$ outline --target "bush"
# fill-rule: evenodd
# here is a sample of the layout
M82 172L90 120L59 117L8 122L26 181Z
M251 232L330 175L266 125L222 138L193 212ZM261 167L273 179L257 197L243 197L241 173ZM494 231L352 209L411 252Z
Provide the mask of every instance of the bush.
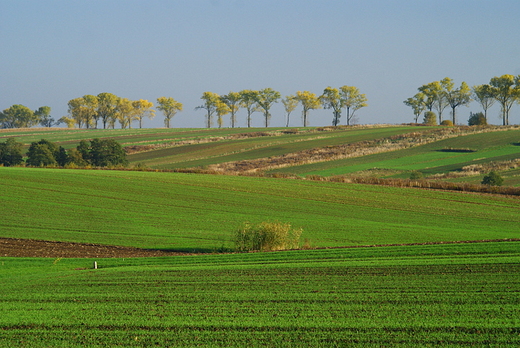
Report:
M453 122L450 120L443 120L440 125L445 126L453 126Z
M470 117L468 121L468 125L470 126L481 125L487 125L487 121L483 113L481 112L476 113L474 114L470 112Z
M412 171L410 174L410 179L413 180L421 179L423 176L422 172L418 171Z
M488 175L484 176L484 177L481 183L485 185L494 186L502 186L503 182L503 178L496 172L495 171L491 171Z
M272 222L263 222L255 226L247 223L237 230L235 236L235 245L237 251L267 251L280 250L295 249L299 247L299 242L302 231L302 229L291 229L291 225L288 223Z
M428 125L437 125L437 117L435 113L431 111L428 111L424 113L424 115L423 124Z

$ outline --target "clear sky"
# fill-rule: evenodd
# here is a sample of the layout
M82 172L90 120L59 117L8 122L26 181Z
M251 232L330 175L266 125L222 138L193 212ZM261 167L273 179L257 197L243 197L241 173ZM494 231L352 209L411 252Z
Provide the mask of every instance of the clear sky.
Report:
M505 74L520 75L520 1L516 0L318 0L44 0L0 0L0 110L15 104L22 104L34 110L41 106L50 106L55 120L67 114L67 101L84 95L108 92L131 99L147 99L155 103L159 96L173 97L184 104L184 110L173 119L173 127L204 127L204 110L194 111L204 90L226 95L230 91L271 87L285 96L300 90L321 94L326 87L355 86L367 96L369 106L359 110L357 124L412 122L413 112L402 101L414 95L421 85L447 77L454 79L456 86L465 80L470 86L486 83L493 77ZM331 125L332 110L310 111L309 122L311 126ZM279 103L272 108L271 126L284 126L283 106ZM460 123L467 123L470 111L480 111L474 101L469 108L462 107L457 110ZM163 117L159 111L154 120L144 120L144 127L163 127ZM489 112L490 122L500 125L499 108L496 104ZM520 106L516 105L511 111L510 122L520 124ZM300 106L291 116L293 126L302 126ZM253 114L253 126L263 126L262 114ZM238 112L238 126L246 126L245 111ZM230 126L227 115L223 126Z

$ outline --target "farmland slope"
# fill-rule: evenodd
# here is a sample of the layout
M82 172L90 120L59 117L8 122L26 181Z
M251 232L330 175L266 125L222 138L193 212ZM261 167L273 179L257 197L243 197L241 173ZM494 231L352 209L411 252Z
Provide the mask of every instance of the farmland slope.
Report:
M211 251L223 246L231 247L230 241L233 231L244 222L283 221L304 229L303 239L309 239L313 245L325 247L337 246L520 238L520 202L517 198L431 191L417 189L265 178L171 173L17 168L0 168L0 188L3 204L0 225L2 237L93 243L190 251L195 250Z

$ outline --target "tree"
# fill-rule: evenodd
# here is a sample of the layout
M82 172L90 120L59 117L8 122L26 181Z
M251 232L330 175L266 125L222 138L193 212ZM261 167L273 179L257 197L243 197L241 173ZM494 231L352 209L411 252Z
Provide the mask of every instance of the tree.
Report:
M147 118L151 119L155 116L155 112L152 108L154 104L153 103L148 101L149 100L138 99L140 100L134 101L132 103L134 110L135 117L139 120L139 128L142 128L142 121L144 117L149 117Z
M435 81L428 84L422 86L417 89L426 96L425 103L426 107L430 112L434 107L438 113L439 119L439 123L443 122L442 121L442 113L447 106L449 105L446 96L446 91L445 86L451 81L448 77L440 81Z
M471 113L470 111L470 116L468 121L468 125L470 126L479 125L487 125L487 121L485 115L481 112L475 113Z
M423 124L428 125L437 125L436 115L434 112L430 111L426 111L424 114Z
M219 95L215 93L211 92L204 92L201 98L202 99L204 100L204 104L195 108L197 109L195 110L204 109L207 111L206 120L206 126L207 128L211 128L213 116L216 111L217 103L219 99Z
M298 104L298 101L294 95L291 95L287 96L283 99L281 101L284 106L285 111L286 115L286 127L290 126L289 125L289 122L290 114L294 111Z
M417 89L425 96L424 103L425 107L428 111L432 111L435 101L437 86L434 82L427 84L420 87Z
M23 163L22 144L18 142L13 138L7 138L5 142L0 143L0 164L4 166L14 166Z
M223 121L223 116L228 114L232 111L231 110L227 104L221 99L220 98L216 101L216 105L215 109L217 114L217 119L218 127L222 129Z
M86 95L81 98L83 98L84 116L85 120L85 124L87 129L93 126L97 128L98 117L99 117L97 112L99 101L98 97L93 95Z
M487 110L495 103L496 99L493 98L492 90L490 85L486 84L477 85L472 88L473 94L473 99L479 103L482 107L484 111L484 116L487 123Z
M126 165L128 162L126 158L126 153L122 147L119 143L112 139L91 139L88 155L90 163L95 166L101 167L121 165ZM84 153L84 150L77 150Z
M70 117L63 116L58 120L58 124L60 123L64 123L66 124L68 128L74 128L75 120L72 118L68 118Z
M503 125L509 125L509 112L512 106L520 97L520 82L518 77L516 78L512 75L503 75L499 77L495 77L490 80L490 90L491 94L496 101L498 101L501 106Z
M480 183L484 185L495 186L502 186L503 182L503 178L496 172L495 171L491 171L488 175L484 176L482 182Z
M230 121L231 119L231 127L233 128L235 127L236 119L236 113L238 112L240 104L241 98L241 96L239 92L231 92L231 90L228 94L221 97L222 102L224 102L227 106L229 108L229 112L231 116Z
M161 97L156 100L158 104L157 109L161 111L165 117L165 127L170 128L171 119L176 115L176 113L183 110L183 104L170 97Z
M130 128L133 121L137 119L136 115L136 111L134 107L133 102L127 98L119 98L117 104L116 110L117 114L117 118L120 124L122 129Z
M304 127L307 127L308 123L308 113L310 110L319 109L321 106L320 100L315 94L308 91L298 91L296 94L296 99L301 103L303 108L302 112L303 124Z
M273 104L277 102L281 98L281 94L271 88L266 88L259 91L256 97L256 102L259 107L263 112L265 120L265 127L268 127L270 116L271 118L270 109Z
M0 122L1 128L20 128L31 127L38 124L39 120L38 115L35 115L33 111L27 107L19 104L16 104L4 110L0 115Z
M352 86L340 86L340 92L342 99L342 104L346 111L346 115L347 125L350 125L351 121L353 118L356 111L361 108L368 106L367 101L365 94L360 94L359 88Z
M240 96L240 106L246 109L247 111L247 127L250 128L251 126L251 116L253 112L259 111L259 106L257 105L258 95L259 92L255 90L243 90L239 92Z
M109 93L101 93L97 95L98 100L97 111L97 119L101 119L103 124L103 128L106 129L107 124L109 124L116 119L117 115L117 107L119 98L113 94Z
M70 116L70 118L74 120L78 127L78 128L82 128L83 125L86 121L85 115L85 111L86 111L83 105L84 100L80 97L81 98L76 98L69 101L68 104L68 112ZM88 124L87 127L85 128L88 128Z
M40 141L36 142L32 142L28 150L27 155L28 159L27 159L26 163L31 166L35 166L39 167L44 166L57 166L55 165L64 166L67 162L67 155L65 150L63 147L56 145L56 144L45 139L41 139Z
M454 90L454 84L451 79L447 78L446 77L444 86L445 88L446 99L448 103L452 109L452 120L453 124L456 124L456 109L458 106L465 105L467 106L471 100L471 90L467 83L463 81L460 87Z
M343 106L342 99L340 92L337 88L329 87L325 88L323 93L320 97L320 101L325 109L333 109L333 115L332 126L338 126L340 122L341 114Z
M403 102L406 105L411 107L413 111L414 115L414 122L418 124L418 119L419 117L425 109L426 107L425 101L426 97L424 93L420 92L419 92L414 95L415 96L409 98Z
M50 114L51 108L47 106L43 106L38 109L38 110L34 111L35 116L39 119L39 124L44 127L52 127L55 123L54 119L50 116Z

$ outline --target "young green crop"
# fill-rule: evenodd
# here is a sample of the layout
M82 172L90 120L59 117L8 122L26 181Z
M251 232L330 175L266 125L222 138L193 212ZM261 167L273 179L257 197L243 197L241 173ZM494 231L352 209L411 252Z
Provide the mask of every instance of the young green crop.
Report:
M0 290L0 341L7 346L57 347L148 346L264 346L283 347L306 346L397 347L438 346L442 347L483 346L516 347L519 343L520 295L514 290L519 286L520 256L517 242L473 244L343 249L142 259L99 259L99 270L91 269L92 259L2 259Z
M197 250L213 251L223 246L230 247L233 231L245 222L280 221L304 230L301 240L310 239L314 246L335 246L519 238L519 200L514 198L363 185L262 178L143 172L11 168L0 168L0 184L3 202L2 237L95 243L192 251Z

